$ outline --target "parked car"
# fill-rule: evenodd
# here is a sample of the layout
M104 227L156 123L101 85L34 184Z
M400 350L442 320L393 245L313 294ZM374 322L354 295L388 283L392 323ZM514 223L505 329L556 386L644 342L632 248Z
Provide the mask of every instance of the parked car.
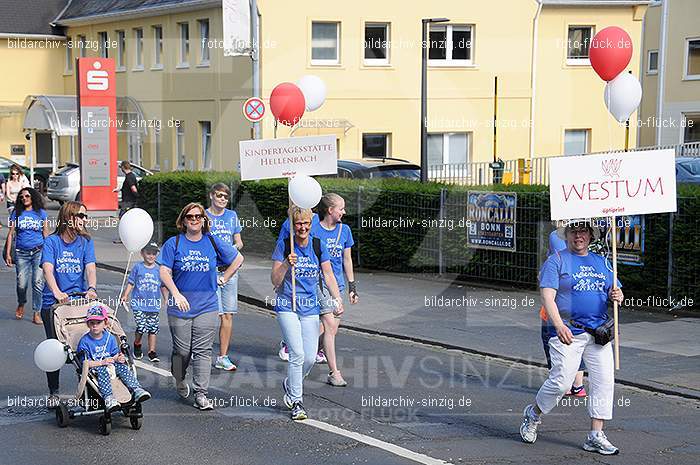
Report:
M80 200L80 169L79 165L73 163L69 163L59 169L49 177L47 197L51 200L55 200L62 204L66 201L76 200ZM152 175L152 172L138 165L132 164L132 170L138 181L144 177ZM118 172L117 181L117 186L120 190L124 181L124 176L118 165L121 162L117 162L117 168ZM118 197L122 196L119 190Z
M46 193L47 181L51 174L51 168L43 167L34 167L34 187L42 193ZM9 179L9 174L11 166L16 163L12 160L5 157L0 157L0 173L7 179ZM30 179L30 168L19 164L27 178Z
M399 178L418 181L420 180L420 167L405 160L393 158L367 158L363 159L341 159L337 161L338 167L337 175L330 175L327 177L334 177L350 179L372 179Z
M690 183L700 183L700 158L684 157L676 158L676 174L677 182Z

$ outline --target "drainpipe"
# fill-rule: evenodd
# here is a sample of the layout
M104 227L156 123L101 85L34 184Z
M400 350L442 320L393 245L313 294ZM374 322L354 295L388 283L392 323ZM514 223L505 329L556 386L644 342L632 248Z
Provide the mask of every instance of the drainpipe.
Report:
M665 83L666 53L667 31L669 0L663 0L661 18L660 41L659 45L658 76L657 109L656 146L661 144L662 129L661 120L663 116L664 93Z
M542 8L542 0L535 0L537 3L537 10L533 20L533 33L532 44L531 67L531 89L530 112L530 126L529 149L529 154L530 166L532 166L532 160L534 155L535 145L535 114L536 92L536 76L537 54L538 40L539 18Z

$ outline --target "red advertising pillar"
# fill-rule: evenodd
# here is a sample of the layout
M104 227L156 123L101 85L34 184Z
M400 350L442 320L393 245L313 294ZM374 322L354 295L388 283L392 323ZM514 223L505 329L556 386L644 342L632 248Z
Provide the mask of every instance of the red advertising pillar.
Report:
M117 193L112 192L116 186L117 168L117 152L115 64L112 58L77 58L76 75L77 101L78 107L78 134L80 158L81 184L81 200L89 210L114 210L118 209Z

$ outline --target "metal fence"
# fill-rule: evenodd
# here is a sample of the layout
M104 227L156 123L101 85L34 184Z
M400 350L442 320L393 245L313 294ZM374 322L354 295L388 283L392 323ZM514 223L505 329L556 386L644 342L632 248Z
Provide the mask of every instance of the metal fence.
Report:
M449 184L460 185L486 185L494 183L494 171L491 167L489 162L473 162L471 163L463 163L436 165L428 166L428 180ZM562 155L535 157L530 161L530 165L527 169L530 177L530 184L537 184L548 185L549 179L549 162L551 158L561 157ZM639 147L634 149L639 151L669 149L674 149L677 157L700 157L700 142L693 143L658 146ZM503 173L510 173L513 184L522 182L517 160L505 160L504 164ZM614 153L624 153L623 149L604 152L593 152L589 154Z

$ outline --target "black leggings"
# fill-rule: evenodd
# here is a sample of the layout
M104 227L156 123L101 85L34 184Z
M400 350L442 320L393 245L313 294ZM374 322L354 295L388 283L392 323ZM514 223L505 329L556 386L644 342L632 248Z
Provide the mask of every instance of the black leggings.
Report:
M41 308L41 315L47 339L56 339L53 318L53 312L51 307ZM59 391L59 380L60 371L46 372L50 394L57 394Z

